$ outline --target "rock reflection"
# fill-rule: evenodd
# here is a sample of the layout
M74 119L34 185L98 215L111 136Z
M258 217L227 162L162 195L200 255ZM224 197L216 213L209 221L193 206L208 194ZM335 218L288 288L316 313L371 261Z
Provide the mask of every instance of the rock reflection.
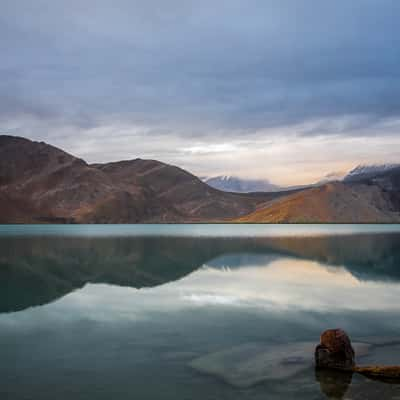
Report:
M315 369L315 376L320 385L321 392L325 394L328 399L335 400L339 400L343 399L345 395L348 391L352 381L352 377L353 373L351 372L342 371L330 369Z

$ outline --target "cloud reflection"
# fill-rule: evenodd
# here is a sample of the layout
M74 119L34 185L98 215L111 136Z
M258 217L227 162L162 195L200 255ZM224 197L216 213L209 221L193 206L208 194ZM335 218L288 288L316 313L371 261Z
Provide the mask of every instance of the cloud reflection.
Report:
M168 283L157 287L141 289L127 288L103 284L89 284L48 305L27 310L14 314L3 315L0 319L1 326L39 325L53 321L61 321L68 322L86 320L101 322L129 322L150 320L156 315L166 315L201 308L241 309L256 313L265 312L290 312L294 311L324 313L357 312L396 312L400 310L400 306L397 300L400 295L400 285L396 283L360 281L344 268L331 267L315 262L283 257L264 265L256 265L246 264L239 267L222 269L206 266L177 281Z

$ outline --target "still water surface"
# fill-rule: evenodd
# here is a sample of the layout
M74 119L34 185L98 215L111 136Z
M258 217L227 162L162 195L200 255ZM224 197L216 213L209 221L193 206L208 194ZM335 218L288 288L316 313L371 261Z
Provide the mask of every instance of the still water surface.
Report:
M358 363L400 364L400 226L392 225L241 225L52 226L0 226L0 397L7 399L271 399L400 399L400 385L372 381L360 376L314 371L312 359L314 347L322 330L337 327L345 329L359 348Z

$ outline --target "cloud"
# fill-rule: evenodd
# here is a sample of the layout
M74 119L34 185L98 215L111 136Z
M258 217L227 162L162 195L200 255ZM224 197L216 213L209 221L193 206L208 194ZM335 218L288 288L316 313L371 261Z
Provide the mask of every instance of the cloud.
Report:
M221 143L217 144L199 144L186 148L181 149L184 153L195 154L211 154L220 153L233 152L237 150L239 146L236 146L231 143Z
M186 149L198 149L205 141L213 154L222 145L246 138L253 141L281 138L284 142L294 136L397 137L400 117L400 76L396 38L400 37L400 4L394 0L313 1L309 0L224 0L217 2L142 0L90 1L4 0L0 17L0 47L2 51L2 64L0 68L0 130L48 141L69 148L79 148L80 140L93 143L92 151L106 159L108 150L102 141L113 144L115 156L124 154L123 143L145 136L154 158ZM196 156L208 151L191 151Z

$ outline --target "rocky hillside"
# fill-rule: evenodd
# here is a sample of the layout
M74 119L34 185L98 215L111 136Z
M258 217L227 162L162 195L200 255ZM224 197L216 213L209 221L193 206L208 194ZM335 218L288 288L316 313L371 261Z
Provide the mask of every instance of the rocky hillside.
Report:
M363 169L362 173L352 173L350 179L292 191L253 193L229 193L211 187L192 174L179 168L158 161L137 159L103 164L90 164L48 144L10 136L0 136L0 223L109 223L166 222L268 222L272 223L287 222L400 222L400 167Z
M378 184L357 182L349 184L336 182L302 191L283 198L273 200L268 202L254 212L235 220L237 222L268 222L272 223L287 222L291 223L314 222L357 223L400 222L400 194L399 187L392 186L392 190L388 190Z
M359 182L347 183L336 182L301 191L282 198L269 201L253 213L237 219L234 222L245 222L292 223L312 222L321 223L327 222L344 223L379 223L400 222L400 186L392 185L390 191L386 180L398 182L400 174L389 178L380 177L387 183L382 186L372 182Z
M226 193L210 187L193 175L177 167L152 160L139 159L103 164L91 165L57 148L42 142L34 142L20 137L0 136L0 223L42 222L105 223L168 222L210 221L230 219L253 212L257 206L273 198L283 195L282 193L244 194Z
M396 170L400 169L400 164L379 164L377 165L359 165L348 173L344 178L344 182L358 182L373 179L377 177L382 175L386 175Z

